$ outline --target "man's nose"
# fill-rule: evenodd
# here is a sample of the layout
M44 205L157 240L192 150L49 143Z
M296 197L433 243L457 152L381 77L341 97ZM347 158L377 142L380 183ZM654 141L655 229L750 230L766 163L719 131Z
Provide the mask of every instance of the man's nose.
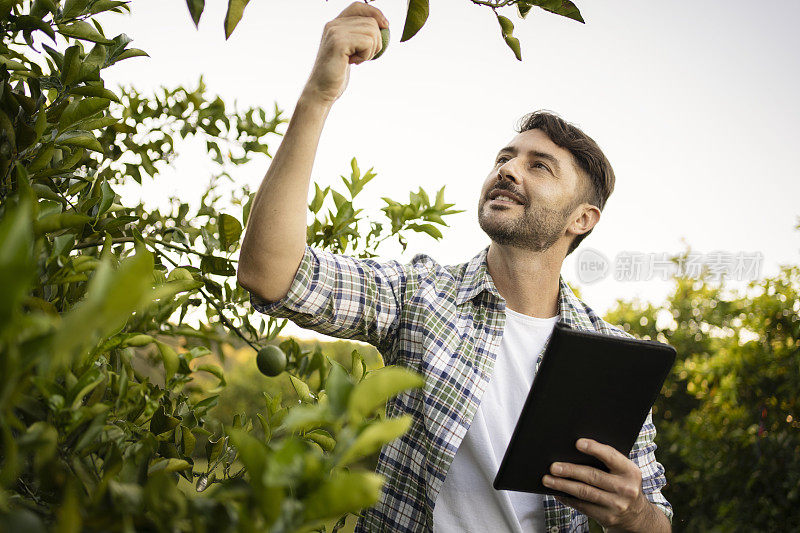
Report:
M498 169L498 173L497 177L498 181L502 181L504 178L517 184L519 184L518 172L516 168L516 158L507 161Z

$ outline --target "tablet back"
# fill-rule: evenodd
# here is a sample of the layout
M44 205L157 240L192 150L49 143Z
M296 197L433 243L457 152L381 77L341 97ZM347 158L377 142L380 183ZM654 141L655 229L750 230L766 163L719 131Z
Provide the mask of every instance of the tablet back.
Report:
M607 470L600 461L577 450L575 444L578 438L585 437L610 445L627 457L674 361L675 349L662 343L574 330L559 322L553 332L493 485L495 489L552 494L561 494L542 485L541 479L554 461L584 464Z

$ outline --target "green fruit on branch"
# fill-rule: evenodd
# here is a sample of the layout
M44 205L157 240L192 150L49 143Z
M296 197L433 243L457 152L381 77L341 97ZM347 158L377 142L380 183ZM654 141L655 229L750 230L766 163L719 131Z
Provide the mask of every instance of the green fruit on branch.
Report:
M265 375L271 377L277 376L285 370L287 363L287 358L284 352L277 346L271 344L260 349L256 358L257 368Z
M376 53L372 60L379 58L383 54L387 48L389 44L390 36L390 32L388 28L384 28L380 30L382 41L382 46L380 50Z

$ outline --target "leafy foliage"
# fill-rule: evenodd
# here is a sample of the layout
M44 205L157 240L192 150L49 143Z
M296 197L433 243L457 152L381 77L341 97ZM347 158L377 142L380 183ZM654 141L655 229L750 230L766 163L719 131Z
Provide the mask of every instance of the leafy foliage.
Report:
M362 209L355 209L353 203L355 198L376 175L371 167L363 176L354 157L351 161L351 173L350 177L340 176L347 190L347 196L329 187L321 188L315 184L315 195L309 206L314 218L307 228L307 241L309 245L331 249L339 253L350 251L361 257L374 257L374 249L389 238L396 238L402 249L406 249L408 232L424 233L436 239L442 239L442 233L434 224L447 227L446 223L442 217L464 211L450 209L455 205L444 202L444 187L437 192L435 202L431 204L429 197L422 188L409 194L409 203L403 203L384 197L385 206L380 210L387 220L383 222L376 221L374 216L368 222L370 230L366 231L360 226ZM320 218L320 214L327 198L331 198L335 212L332 208Z
M800 527L800 494L796 480L800 479L800 405L797 392L800 388L800 266L786 266L774 277L752 282L744 294L727 290L724 283L676 277L674 291L663 305L642 305L635 302L622 302L605 318L621 325L637 336L665 341L676 347L679 358L654 408L658 434L659 458L667 470L669 484L664 493L676 508L675 529L694 531L718 530L733 531L760 531L793 530Z
M258 413L215 424L209 415L227 384L224 369L209 359L232 334L255 349L275 339L285 322L254 317L248 296L234 278L237 251L252 199L250 191L229 186L230 170L260 155L270 157L267 139L278 137L285 121L279 108L239 110L206 93L202 80L194 90L180 87L145 96L132 88L106 88L102 70L124 59L147 56L124 35L107 37L94 15L129 10L126 2L107 0L0 2L0 288L0 529L37 531L55 526L64 531L126 530L309 530L376 503L383 481L357 462L407 429L407 420L383 420L382 407L390 396L421 383L419 377L393 367L367 372L361 354L354 350L347 370L320 350L302 350L293 339L284 340L291 393L265 395ZM381 241L415 231L437 233L413 226L421 219L442 225L453 204L417 202L395 203L409 213L367 242L360 240L353 202L374 173L361 174L354 159L345 194L327 187L333 203L311 239L317 246L371 255ZM194 208L188 199L172 199L165 214L120 196L121 186L161 179L184 141L205 145L213 178ZM188 2L196 23L204 3Z
M502 29L502 37L517 59L521 61L520 42L512 35L513 25L509 19L499 14L497 10L504 7L516 6L519 17L524 19L534 7L583 23L584 21L578 7L570 0L468 0L474 4L489 7L497 17ZM408 0L408 4L401 39L401 43L409 40L419 32L427 21L430 10L430 0ZM240 21L244 10L250 0L228 0L228 7L224 23L225 38L229 38ZM187 0L187 5L192 19L197 26L204 8L204 0ZM363 0L368 3L373 0Z

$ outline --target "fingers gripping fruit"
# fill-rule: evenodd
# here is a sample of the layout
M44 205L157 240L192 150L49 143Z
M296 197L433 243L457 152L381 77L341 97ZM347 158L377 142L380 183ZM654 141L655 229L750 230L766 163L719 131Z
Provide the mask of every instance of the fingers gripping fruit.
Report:
M389 44L390 38L390 32L388 28L382 28L380 31L381 36L382 46L380 50L371 58L373 60L378 58L384 53L387 48Z

